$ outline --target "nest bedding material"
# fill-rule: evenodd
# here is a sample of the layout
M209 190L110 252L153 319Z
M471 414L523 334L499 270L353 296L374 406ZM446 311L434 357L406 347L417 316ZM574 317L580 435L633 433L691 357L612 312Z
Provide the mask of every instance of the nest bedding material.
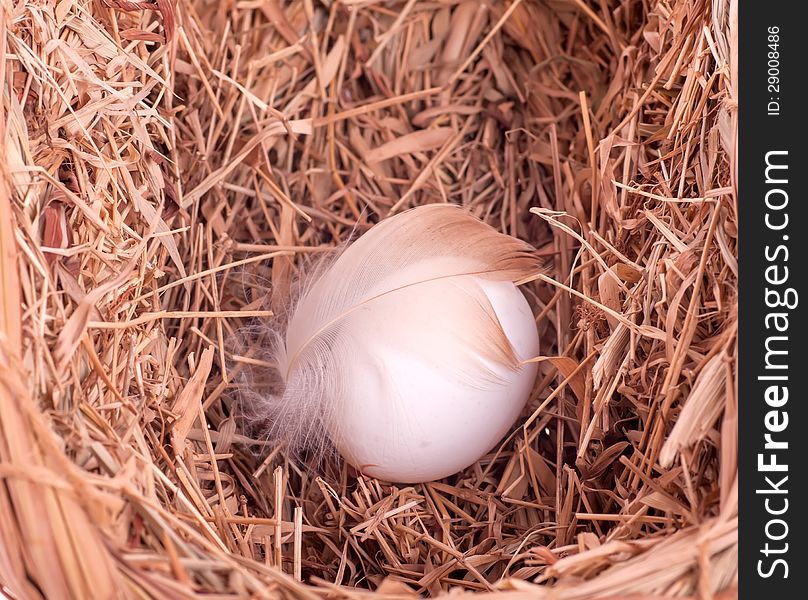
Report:
M615 0L429 1L241 1L6 0L2 6L0 245L0 589L14 598L356 597L485 593L530 598L729 598L737 591L736 221L737 35L735 2ZM533 396L513 434L474 467L442 481L405 488L358 476L336 460L312 471L241 427L237 387L245 372L269 368L259 353L227 342L252 319L270 319L285 306L295 275L305 262L400 209L432 202L459 203L502 231L527 240L554 261L553 273L525 283L546 352Z

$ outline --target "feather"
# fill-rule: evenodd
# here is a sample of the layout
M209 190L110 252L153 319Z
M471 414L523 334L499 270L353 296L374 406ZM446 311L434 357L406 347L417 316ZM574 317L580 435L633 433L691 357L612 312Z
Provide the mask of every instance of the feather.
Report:
M356 361L372 364L371 372L379 374L382 392L393 396L397 391L385 388L385 358L373 353L382 339L385 347L440 368L444 373L482 385L495 380L502 369L518 369L522 358L516 355L479 280L516 281L540 270L540 261L531 245L495 230L461 208L447 203L416 207L380 222L335 257L321 263L301 285L302 290L278 330L270 329L269 360L278 367L269 392L259 392L247 381L245 393L251 401L251 413L266 422L269 437L286 443L290 451L321 450L338 436L332 417L355 382L349 381Z

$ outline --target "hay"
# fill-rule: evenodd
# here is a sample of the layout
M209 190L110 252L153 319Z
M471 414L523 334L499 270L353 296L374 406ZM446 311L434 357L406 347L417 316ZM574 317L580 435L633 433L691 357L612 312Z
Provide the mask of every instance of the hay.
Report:
M514 598L729 598L737 591L737 207L736 203L737 55L735 4L724 0L675 2L540 0L497 2L334 0L149 1L7 0L3 3L0 225L0 589L16 598L360 597L372 590L388 598L447 592L504 594ZM446 201L462 204L501 230L528 240L555 262L551 276L526 282L546 351L533 399L513 434L480 463L445 481L402 488L363 478L336 462L315 473L245 435L235 412L238 374L263 363L253 351L237 352L227 341L237 328L282 307L294 275L307 258L409 206Z

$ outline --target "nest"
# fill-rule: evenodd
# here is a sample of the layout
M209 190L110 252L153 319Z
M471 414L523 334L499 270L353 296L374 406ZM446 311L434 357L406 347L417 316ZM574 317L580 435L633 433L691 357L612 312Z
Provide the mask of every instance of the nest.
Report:
M0 590L13 598L341 598L490 593L516 598L732 597L737 591L737 21L729 1L552 0L474 1L280 0L220 2L209 0L34 0L3 4L0 223ZM523 286L536 310L545 356L532 398L511 436L478 463L445 481L400 487L361 476L335 460L314 471L241 428L235 385L244 369L264 368L260 356L227 343L237 329L278 312L301 265L393 212L432 201L461 204L500 230L529 241L553 262L552 272Z

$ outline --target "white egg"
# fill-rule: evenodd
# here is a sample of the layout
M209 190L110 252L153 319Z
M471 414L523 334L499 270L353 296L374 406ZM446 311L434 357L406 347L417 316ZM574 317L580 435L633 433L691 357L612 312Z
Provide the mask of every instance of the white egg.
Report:
M388 306L375 306L378 312L362 315L362 322L367 331L360 346L352 349L351 372L346 375L340 403L333 415L329 427L332 438L343 457L364 474L390 482L411 483L440 479L468 467L497 445L519 417L531 392L537 372L537 363L522 364L515 370L469 354L467 348L457 349L457 341L430 334L446 319L464 319L463 310L455 311L445 281L420 286L409 302L403 305L400 297L390 300ZM483 290L519 360L529 359L539 354L539 342L533 314L522 292L511 281L495 281L468 276L464 285L477 285ZM401 314L404 322L408 311L419 311L418 323L424 330L425 349L401 345L394 336L384 335L396 315ZM465 372L447 368L438 357L453 355L455 360L468 366ZM475 324L460 322L452 324L467 330Z

